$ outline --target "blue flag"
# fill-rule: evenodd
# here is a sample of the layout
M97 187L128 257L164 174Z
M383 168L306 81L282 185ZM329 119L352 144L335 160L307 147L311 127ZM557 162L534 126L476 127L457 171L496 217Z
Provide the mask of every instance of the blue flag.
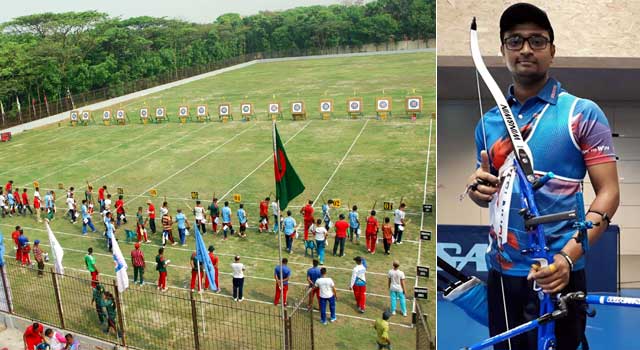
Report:
M5 248L3 240L3 235L1 231L0 232L0 267L4 266L4 262Z
M196 250L196 259L203 264L204 268L204 274L208 279L211 291L217 291L218 287L215 283L215 271L213 265L209 256L204 242L200 232L197 223L193 226L195 230Z

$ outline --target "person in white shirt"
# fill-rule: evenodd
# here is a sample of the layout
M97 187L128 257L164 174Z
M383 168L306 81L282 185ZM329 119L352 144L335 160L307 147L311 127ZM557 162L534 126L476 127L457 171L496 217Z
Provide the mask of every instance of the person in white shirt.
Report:
M324 265L326 241L328 233L326 227L322 225L322 219L317 219L315 226L312 226L311 232L314 232L315 235L316 247L318 255L318 258L320 265Z
M278 202L274 199L271 203L272 214L274 218L274 224L273 233L278 232L279 225L278 220L279 209Z
M326 315L326 309L327 303L329 304L331 316L330 321L332 322L336 321L336 308L337 294L334 281L330 278L326 276L328 270L324 267L320 268L321 277L316 280L315 285L319 290L320 302L320 309L321 323L325 325L327 324Z
M399 299L400 304L400 308L403 316L407 317L406 301L405 296L406 292L405 287L405 275L403 271L399 270L399 263L396 259L393 262L393 269L389 270L388 275L388 287L390 291L390 295L391 301L390 310L393 316L396 314L396 303Z
M8 211L8 209L6 203L6 198L3 193L1 189L0 191L0 209L2 213L2 217L4 218L8 213L11 217L12 216Z
M406 207L405 203L401 203L399 208L395 210L394 215L394 237L395 244L402 244L402 235L404 231L405 227L405 207Z
M68 193L70 194L66 199L66 201L68 209L68 214L72 223L77 223L76 210L76 205L75 201L73 197L73 193L72 192Z
M350 285L350 290L353 290L354 296L360 313L365 313L366 295L366 268L363 264L363 260L359 255L353 259L356 263L356 266L353 268L352 273Z
M111 198L111 194L107 194L107 198L104 201L104 206L105 210L110 212L111 210L112 201Z
M206 234L206 231L205 208L201 205L201 201L197 199L196 204L195 208L194 206L193 212L195 216L196 224L202 234Z
M37 187L36 186L33 196L34 197L33 201L36 217L38 223L42 222L41 215L41 214L43 203L41 196L39 192L39 188Z
M233 295L234 301L239 301L239 302L243 301L244 272L245 268L244 264L240 263L240 256L235 256L234 260L235 262L231 264L233 281Z

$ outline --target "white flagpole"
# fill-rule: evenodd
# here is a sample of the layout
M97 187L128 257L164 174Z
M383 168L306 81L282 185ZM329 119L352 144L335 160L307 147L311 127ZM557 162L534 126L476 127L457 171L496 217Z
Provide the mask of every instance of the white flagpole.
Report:
M283 278L282 253L282 247L281 236L280 232L282 228L280 218L281 220L281 211L279 198L276 199L278 209L277 222L278 228L277 232L278 240L278 252L280 268L280 276L279 280L281 313L283 332L282 333L282 345L283 349L286 349L285 324L285 310L284 301ZM279 165L278 155L276 143L276 121L273 119L272 128L273 144L275 164L274 171L278 171ZM277 188L276 190L276 197L277 197Z

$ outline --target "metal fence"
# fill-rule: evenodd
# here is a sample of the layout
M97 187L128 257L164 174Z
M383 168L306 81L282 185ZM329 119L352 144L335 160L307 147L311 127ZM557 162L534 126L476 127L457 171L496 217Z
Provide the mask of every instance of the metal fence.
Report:
M172 69L171 71L155 76L74 94L66 94L61 91L59 95L64 97L49 100L44 102L45 97L32 98L28 101L22 101L20 113L15 105L7 111L0 122L2 128L6 128L68 111L123 95L180 80L201 74L258 59L262 59L319 55L345 54L375 51L394 51L402 49L398 45L377 45L372 48L368 47L343 47L328 49L292 49L283 51L261 52L247 54L210 63L196 66ZM423 46L419 48L426 48L426 42Z
M115 329L108 329L105 322L101 322L93 300L90 276L70 271L61 276L48 267L40 274L37 268L30 266L25 267L10 259L0 271L0 311L39 321L49 326L89 336L130 348L156 350L172 349L176 350L241 349L283 349L282 339L287 338L286 350L313 349L313 324L310 311L306 309L306 294L286 318L283 331L280 309L272 305L246 301L241 303L235 302L228 298L210 293L196 294L180 289L171 289L166 292L157 291L155 287L131 285L125 293L118 293L114 279L101 277L101 285L114 296L113 300L117 311L112 319Z
M426 313L423 313L419 303L415 303L416 311L416 350L429 350L436 349L435 344L435 339L432 339L431 332L427 319Z

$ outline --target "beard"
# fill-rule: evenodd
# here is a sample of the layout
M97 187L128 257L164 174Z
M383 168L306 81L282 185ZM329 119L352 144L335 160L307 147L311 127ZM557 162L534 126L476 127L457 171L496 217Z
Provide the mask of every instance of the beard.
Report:
M547 72L539 72L529 72L523 73L513 72L512 75L513 78L516 83L522 86L534 86L546 81L547 77Z

